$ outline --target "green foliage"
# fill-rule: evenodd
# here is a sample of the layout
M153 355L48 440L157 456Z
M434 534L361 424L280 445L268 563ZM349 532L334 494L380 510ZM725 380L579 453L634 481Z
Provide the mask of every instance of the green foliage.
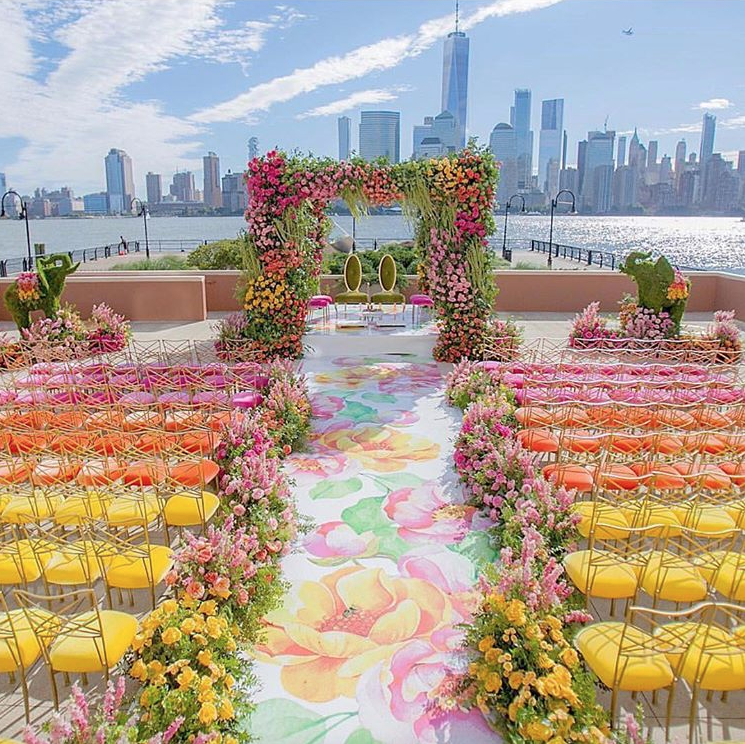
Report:
M112 271L174 271L189 269L188 258L178 255L167 255L153 259L145 259L117 264L112 267Z
M396 281L396 287L400 288L406 285L406 275L416 275L419 262L417 252L411 245L392 243L383 246L377 250L362 251L357 253L362 265L362 279L364 283L375 284L378 279L378 267L384 255L390 254L396 265L397 276ZM346 258L346 254L335 253L327 256L323 259L322 270L323 274L339 275L343 274L343 269Z
M32 303L24 303L19 299L17 286L15 282L7 289L4 298L5 304L19 329L28 328L31 324L30 312L37 310L42 310L47 318L56 318L60 308L60 300L67 276L75 272L80 263L73 263L70 255L65 253L38 257L36 261L36 273L38 277L39 289L39 297Z
M490 309L498 294L498 290L494 278L491 254L481 245L477 243L471 243L466 250L466 273L471 286L475 288Z
M200 246L189 254L186 260L187 267L203 270L238 270L243 268L244 254L247 244L245 234L233 239L224 239Z

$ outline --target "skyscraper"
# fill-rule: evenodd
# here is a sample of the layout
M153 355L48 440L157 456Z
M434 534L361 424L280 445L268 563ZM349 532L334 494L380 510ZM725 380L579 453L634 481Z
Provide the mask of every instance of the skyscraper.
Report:
M458 134L456 118L448 111L444 111L435 117L425 117L423 125L415 125L414 130L413 153L414 158L439 156L456 151ZM427 147L423 148L424 140L427 140Z
M456 19L455 30L447 35L444 45L441 107L442 111L448 111L455 117L458 136L456 143L458 149L462 149L466 143L467 98L468 82L469 50L469 40L464 32L458 31L458 12L456 7Z
M340 161L349 159L351 151L351 119L346 116L342 116L337 119L338 131L338 158Z
M685 139L681 139L676 145L675 156L675 171L677 175L682 172L684 168L686 158L687 144Z
M223 206L225 210L231 213L239 213L245 211L247 207L247 191L243 173L233 173L229 170L222 178L222 194Z
M707 165L713 154L714 143L716 124L716 117L706 112L703 117L700 148L699 155L699 160L701 171L701 181L700 194L703 198L707 190Z
M362 111L359 129L359 146L360 156L367 161L372 161L378 158L387 158L390 163L398 163L400 159L400 111Z
M496 197L499 202L504 202L517 191L517 141L514 127L509 124L502 122L495 126L490 135L489 148L494 157L500 164L500 176L497 188Z
M248 160L249 162L253 160L259 156L259 145L257 137L254 136L249 139L248 144Z
M218 208L222 207L222 197L219 158L214 152L210 151L207 155L203 157L203 198L206 205L213 208Z
M646 156L646 149L640 143L636 127L629 145L629 150L628 165L633 168L640 169L645 168L647 163Z
M7 185L5 173L1 172L0 173L0 197L6 193L7 189Z
M170 192L178 201L187 202L192 202L196 200L196 196L195 181L193 173L188 171L174 173L173 181L170 187Z
M614 168L613 155L615 134L613 130L588 132L584 167L583 190L582 194L584 208L595 213L604 213L611 210L612 181Z
M647 163L647 167L652 167L657 165L658 145L658 141L651 140L648 146Z
M741 176L745 176L745 150L740 150L738 153L738 160L737 171Z
M146 175L146 180L147 200L149 204L156 204L162 202L162 179L160 174L149 172Z
M541 127L539 142L539 162L538 183L545 193L552 197L558 190L558 175L561 158L563 139L563 115L564 99L551 99L542 101ZM554 168L549 169L549 164L552 160L556 164Z
M627 140L626 136L622 136L618 138L617 149L617 167L622 167L626 165L626 148Z
M122 214L131 212L131 202L135 195L132 161L125 151L118 149L112 148L105 158L105 165L109 212L113 214Z
M531 107L532 95L530 89L516 89L514 93L514 104L511 108L510 115L510 123L515 131L517 146L518 180L518 188L527 189L531 188L532 173L533 133L530 128L531 118Z

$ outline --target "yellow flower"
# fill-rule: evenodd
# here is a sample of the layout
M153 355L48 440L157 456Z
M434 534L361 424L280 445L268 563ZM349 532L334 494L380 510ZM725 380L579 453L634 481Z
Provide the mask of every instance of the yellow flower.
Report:
M525 632L525 636L528 640L532 640L541 639L543 636L542 632L537 624L533 623L526 628Z
M487 636L479 642L478 648L483 654L494 646L495 640L493 636Z
M219 709L219 715L222 720L228 720L234 718L234 709L232 703L229 698L222 698Z
M177 677L177 681L181 690L183 690L189 687L192 682L197 676L195 671L188 666L181 671Z
M182 635L181 631L177 628L173 627L168 627L162 634L161 638L163 643L167 645L172 645L176 643L181 639Z
M571 648L566 648L561 652L560 657L562 663L569 667L573 667L577 665L578 661L578 656L575 650Z
M485 661L489 664L493 664L497 662L500 654L499 649L495 648L490 648L492 649L487 650L484 656Z
M208 600L201 603L199 611L205 615L212 616L216 614L217 607L215 600Z
M526 620L525 615L525 606L523 602L517 599L512 599L507 605L505 609L505 617L509 622L518 627L524 625Z
M166 678L163 674L159 674L151 678L150 683L155 686L161 686L166 684Z
M139 633L135 635L132 644L132 649L136 652L142 649L145 644L145 637Z
M525 733L527 738L537 741L548 741L553 735L553 731L549 726L537 721L532 721L525 726Z
M545 654L543 653L538 656L538 664L539 668L544 669L549 669L553 667L555 663Z
M160 608L165 615L169 615L173 614L177 611L178 607L177 601L173 599L170 599L165 601L161 604Z
M516 721L517 715L520 705L519 701L517 698L512 701L508 707L508 716L511 721Z
M193 618L187 616L182 622L180 628L183 633L187 635L191 635L196 629L196 623Z
M201 645L205 646L209 643L208 642L207 638L203 635L199 633L193 636L194 640L198 642Z
M199 721L205 726L209 726L217 720L218 714L216 706L212 702L207 702L201 705L199 713Z
M498 692L502 685L502 681L499 675L493 672L487 675L485 682L485 688L487 692Z
M210 650L204 650L200 651L197 656L198 662L204 666L209 667L212 662L212 655Z
M232 638L230 638L227 643L226 647L229 652L233 652L237 649L237 645L236 641Z
M522 672L517 671L510 673L508 680L509 686L513 689L518 689L522 685L524 677Z
M142 681L146 680L148 675L147 668L143 661L141 659L137 659L131 667L130 674L134 679L138 679Z
M229 674L227 674L224 679L223 682L224 687L229 690L234 686L235 680L233 676Z
M206 627L207 634L212 638L216 639L220 637L223 629L223 625L217 617L212 616L207 618Z

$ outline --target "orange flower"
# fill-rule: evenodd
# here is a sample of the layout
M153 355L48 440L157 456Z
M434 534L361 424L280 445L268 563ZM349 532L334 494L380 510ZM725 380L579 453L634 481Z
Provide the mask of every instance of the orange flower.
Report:
M377 568L346 567L324 577L318 582L305 582L298 587L295 611L284 609L269 613L266 643L258 646L256 652L259 657L282 667L281 678L285 690L298 698L312 702L325 702L340 696L354 697L359 676L377 663L390 657L402 645L415 638L425 638L452 620L450 601L437 587L419 579L390 576Z

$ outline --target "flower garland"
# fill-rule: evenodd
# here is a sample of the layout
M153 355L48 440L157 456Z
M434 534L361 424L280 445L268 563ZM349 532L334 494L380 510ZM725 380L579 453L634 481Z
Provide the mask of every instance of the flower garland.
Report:
M232 342L239 342L249 351L264 358L301 356L307 301L317 286L322 251L331 226L324 212L330 200L343 198L356 215L371 205L387 205L399 200L410 215L419 221L416 244L424 263L425 286L433 296L440 333L434 353L437 360L452 361L479 355L493 300L493 279L488 258L487 237L493 230L492 204L499 171L488 150L473 148L441 158L387 165L355 159L343 162L287 155L277 150L249 162L246 181L249 196L247 268L238 290L245 320L229 319L220 329L219 349L227 349Z
M224 428L214 456L220 467L218 478L219 511L203 536L188 534L174 556L174 566L165 579L171 595L141 622L128 662L128 674L141 684L136 696L126 705L119 696L115 714L104 699L104 712L91 710L79 693L67 716L57 717L45 727L48 739L28 728L24 739L29 744L124 744L145 742L152 744L237 744L249 741L243 724L253 708L251 693L255 683L250 661L240 652L259 640L262 630L261 617L279 605L285 588L279 560L290 551L300 526L287 478L280 469L281 459L302 444L309 426L310 404L304 378L289 363L275 362L264 370L269 379L264 406L248 414L236 412ZM266 422L274 422L277 412L291 411L294 421L269 430ZM124 688L120 677L116 689Z
M495 373L469 361L455 366L447 381L447 399L465 410L461 434L456 443L454 459L470 504L477 507L492 524L488 531L501 556L497 564L487 567L481 580L481 606L467 629L464 647L470 661L467 672L451 675L432 695L435 708L479 708L491 726L511 744L558 741L599 744L629 740L630 733L611 733L607 713L595 702L594 679L570 644L578 626L593 619L579 607L560 562L577 540L577 516L572 512L573 494L546 481L539 470L536 456L521 447L517 437L513 397ZM634 719L634 737L639 733Z

